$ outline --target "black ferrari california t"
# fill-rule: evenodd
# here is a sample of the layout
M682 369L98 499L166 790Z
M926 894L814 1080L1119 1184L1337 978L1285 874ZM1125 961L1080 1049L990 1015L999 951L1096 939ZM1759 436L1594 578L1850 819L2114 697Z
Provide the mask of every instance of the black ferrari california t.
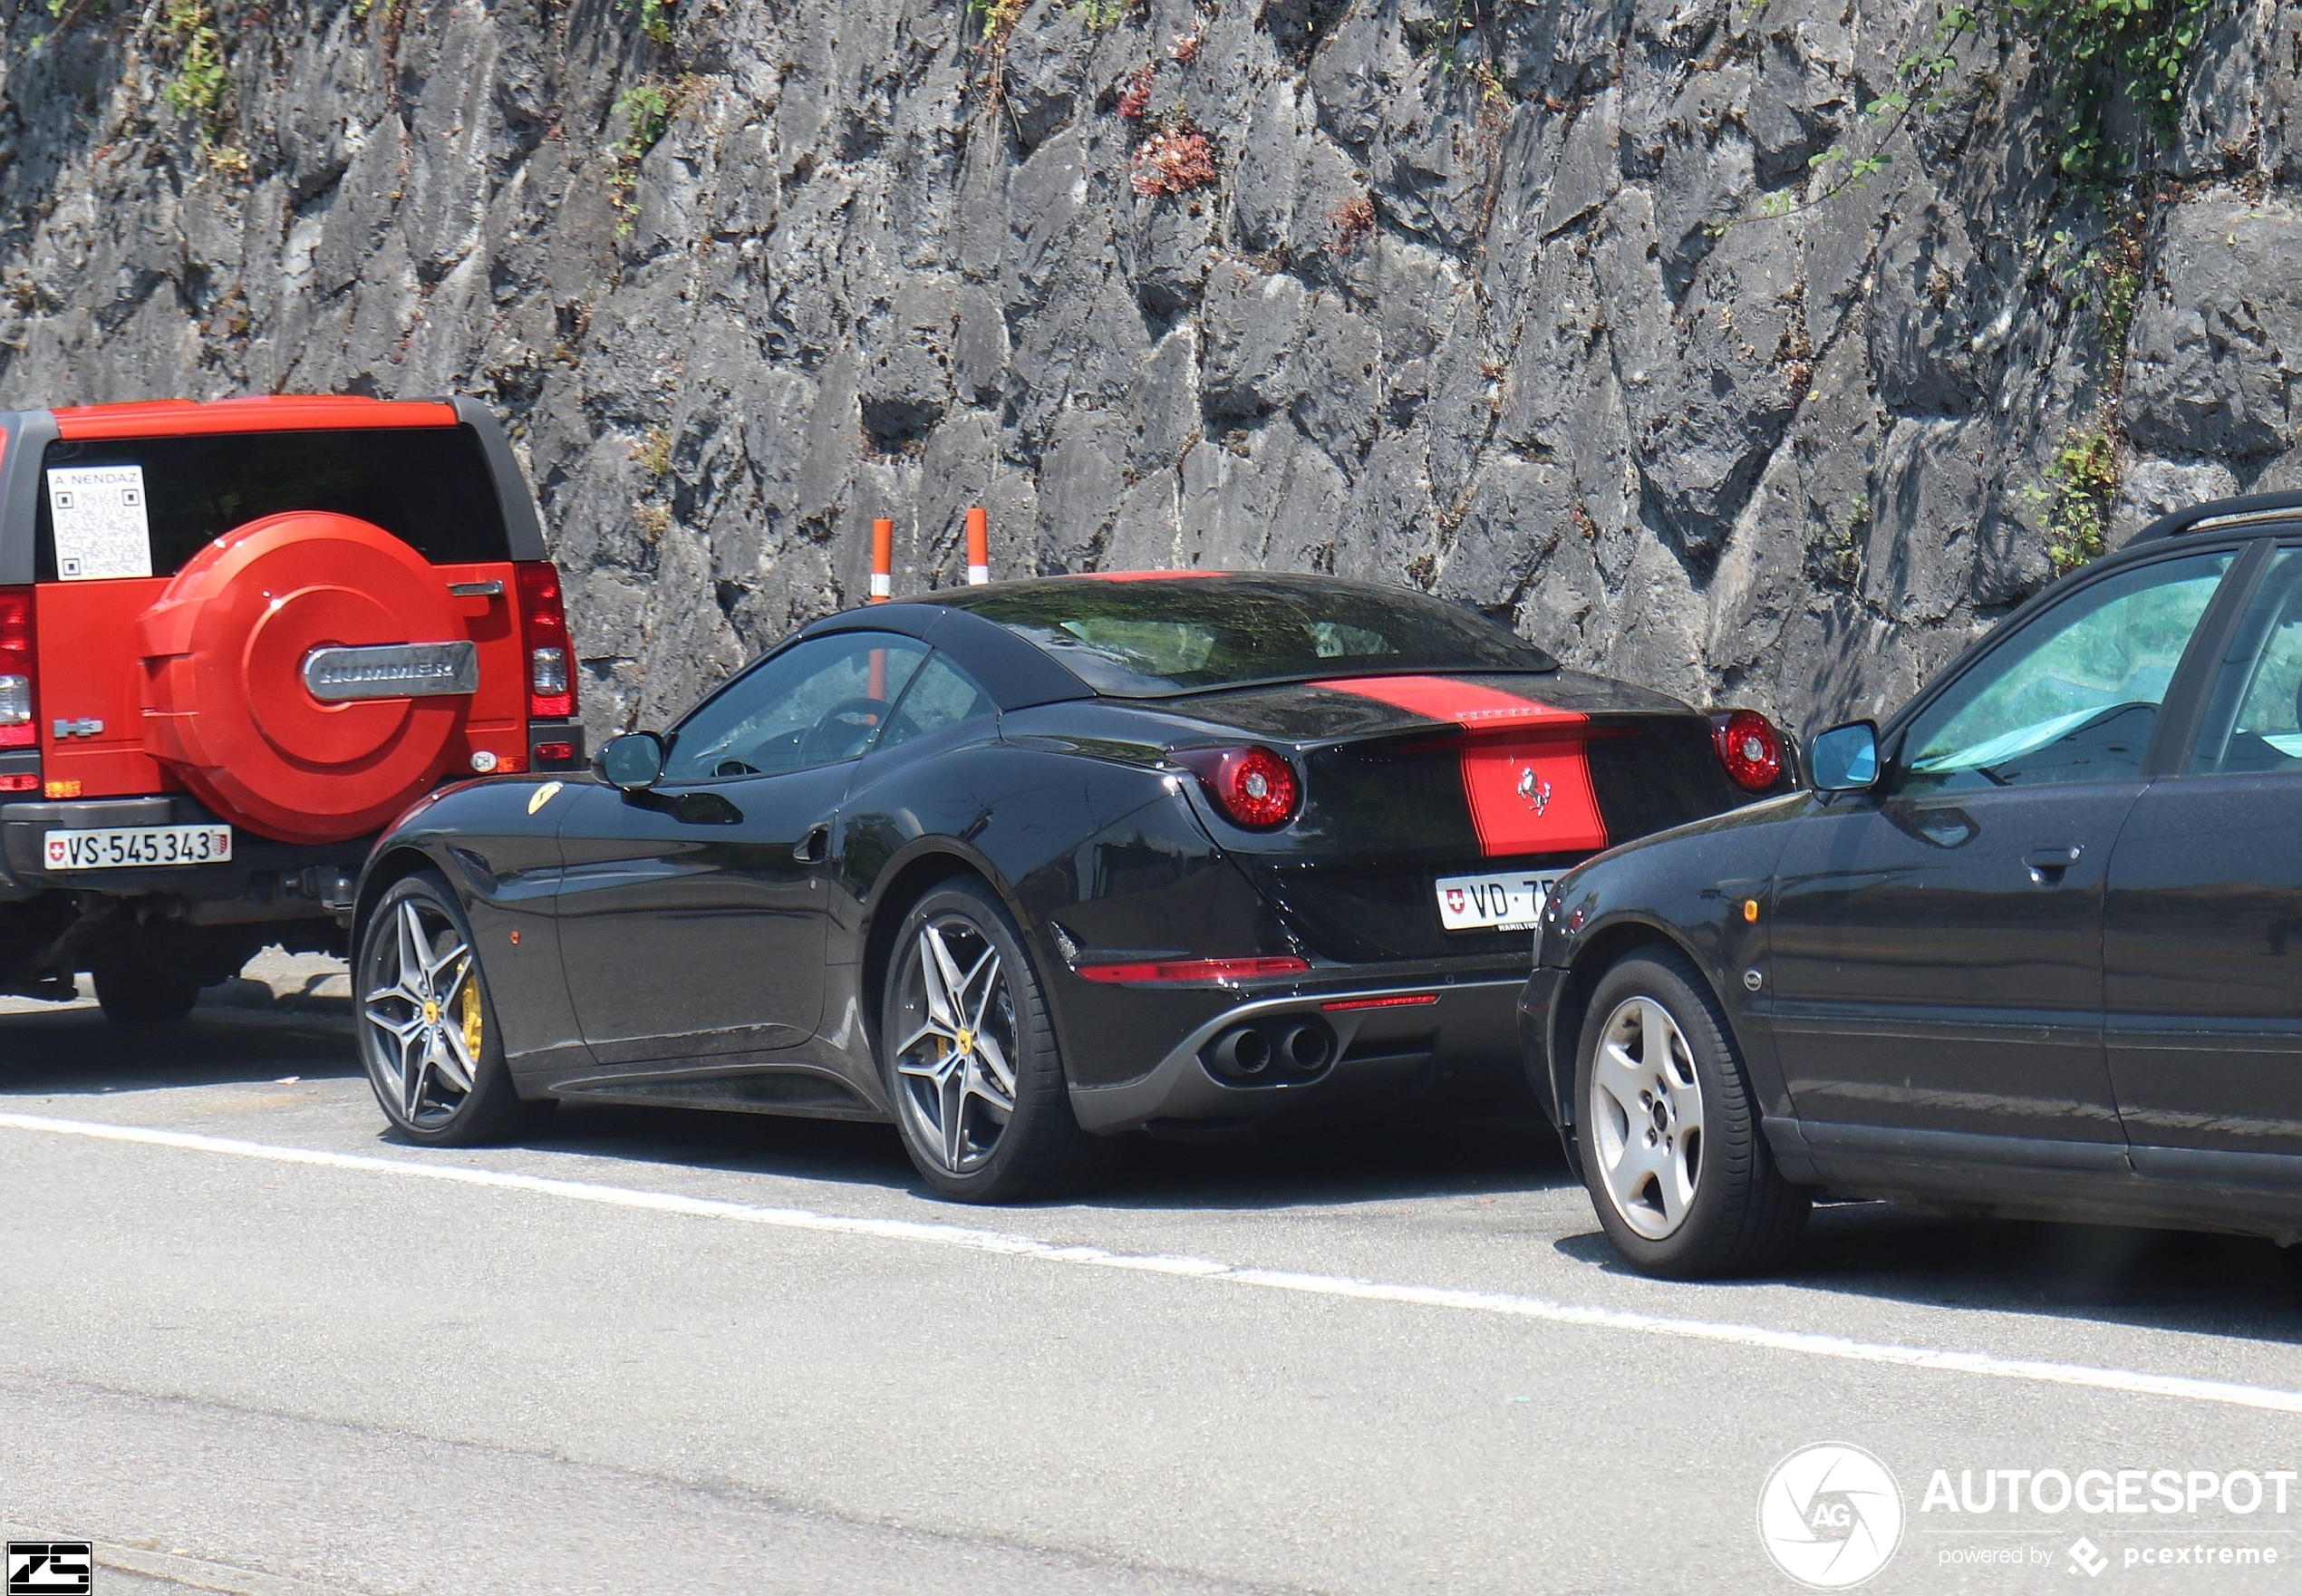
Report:
M1785 788L1793 780L1771 725L1748 711L1712 716L1656 693L1562 669L1540 650L1475 614L1410 592L1327 578L1184 573L1152 578L1066 577L950 591L819 620L728 682L667 733L634 732L606 742L586 779L496 778L448 789L403 817L373 852L359 892L354 938L363 1058L391 1123L416 1142L465 1143L506 1133L522 1099L604 1099L895 1121L926 1182L953 1198L991 1202L1049 1192L1079 1175L1109 1132L1245 1127L1306 1101L1520 1088L1511 1013L1548 883L1601 847Z
M2199 1227L2302 1240L2302 495L2213 502L2159 521L2121 551L2051 586L1957 660L1882 729L1858 721L1817 737L1808 762L1814 789L1643 840L1568 875L1548 910L1522 1013L1527 1055L1611 1242L1638 1268L1674 1277L1749 1272L1783 1260L1816 1195L1906 1200L1961 1212Z

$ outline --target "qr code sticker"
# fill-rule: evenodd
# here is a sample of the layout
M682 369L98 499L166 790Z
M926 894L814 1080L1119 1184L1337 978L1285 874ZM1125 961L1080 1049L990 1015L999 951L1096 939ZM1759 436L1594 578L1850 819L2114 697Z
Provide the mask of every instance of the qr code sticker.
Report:
M129 466L53 468L46 472L58 576L64 581L151 576L152 558L144 480L140 466Z

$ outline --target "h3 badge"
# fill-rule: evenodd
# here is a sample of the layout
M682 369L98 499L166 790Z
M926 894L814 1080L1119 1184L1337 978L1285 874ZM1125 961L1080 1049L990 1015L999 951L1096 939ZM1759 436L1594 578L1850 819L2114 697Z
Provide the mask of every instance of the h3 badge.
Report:
M7 1542L5 1596L87 1596L92 1590L92 1543L86 1541Z

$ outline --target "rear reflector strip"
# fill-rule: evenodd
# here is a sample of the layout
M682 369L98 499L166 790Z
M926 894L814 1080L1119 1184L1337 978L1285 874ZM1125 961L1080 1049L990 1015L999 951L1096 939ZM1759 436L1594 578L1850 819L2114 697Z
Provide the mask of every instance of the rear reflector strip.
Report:
M1076 972L1084 979L1100 983L1223 984L1253 978L1306 973L1310 968L1308 962L1293 955L1078 965Z
M18 774L15 775L0 775L0 792L31 792L40 790L42 783L40 776L32 774Z
M570 764L576 758L574 743L566 741L549 741L536 744L533 750L533 758L539 764L548 762Z
M1438 999L1433 992L1381 996L1326 1001L1319 1005L1323 1012L1337 1012L1434 1005Z
M1474 682L1446 677L1407 675L1328 681L1316 685L1378 701L1480 735L1464 744L1459 756L1465 800L1484 854L1488 856L1594 851L1607 846L1608 835L1595 798L1585 743L1588 716Z

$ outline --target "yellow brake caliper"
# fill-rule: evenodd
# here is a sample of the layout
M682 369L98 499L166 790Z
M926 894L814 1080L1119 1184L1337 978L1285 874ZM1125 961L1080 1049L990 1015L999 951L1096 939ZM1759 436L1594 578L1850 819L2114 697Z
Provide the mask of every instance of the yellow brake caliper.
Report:
M476 1063L481 1055L484 1040L484 1018L482 1003L476 979L468 977L459 998L459 1015L464 1040L469 1055Z

